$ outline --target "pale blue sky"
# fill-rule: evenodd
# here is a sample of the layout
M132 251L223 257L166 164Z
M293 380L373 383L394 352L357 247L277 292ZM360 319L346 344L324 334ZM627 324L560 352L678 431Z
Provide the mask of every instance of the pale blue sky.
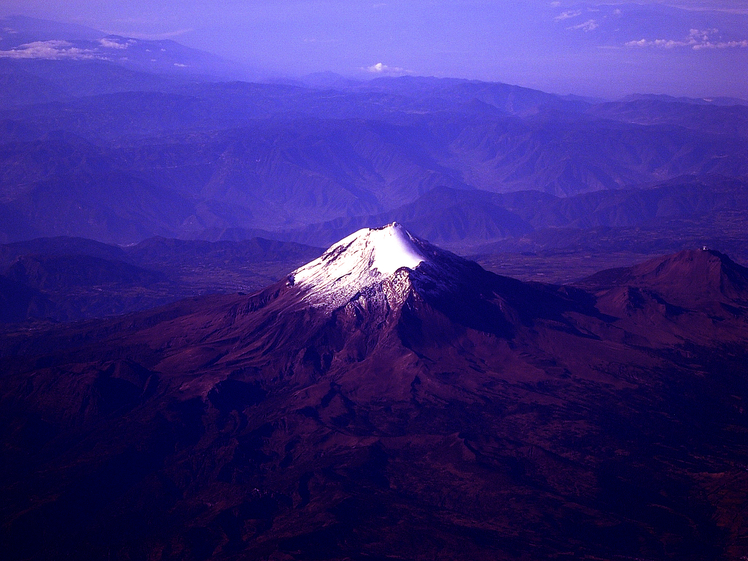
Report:
M184 0L137 2L130 0L2 0L0 16L17 14L82 24L115 34L145 38L166 38L283 75L293 76L328 70L351 76L410 74L474 78L512 83L553 92L612 97L637 92L698 96L735 96L748 98L748 0L646 2L642 3L533 0L524 3L480 0L369 0L228 0L209 3Z

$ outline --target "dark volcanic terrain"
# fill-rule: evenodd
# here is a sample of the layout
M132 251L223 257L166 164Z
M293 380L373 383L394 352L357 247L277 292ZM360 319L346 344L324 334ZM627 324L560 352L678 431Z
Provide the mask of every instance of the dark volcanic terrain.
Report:
M738 559L747 554L745 508L748 484L747 411L748 271L718 252L695 249L627 268L603 272L572 287L527 283L499 276L391 227L362 231L305 268L253 295L206 296L119 318L43 328L6 330L0 341L2 436L2 533L9 559L393 559ZM383 274L399 257L419 264Z
M5 302L0 311L0 322L22 322L28 320L66 321L115 315L152 308L190 296L205 294L233 292L252 292L276 281L290 270L319 255L323 250L290 242L275 241L257 238L235 242L186 241L161 238L152 238L131 246L118 247L78 238L59 237L32 240L0 246L0 301Z

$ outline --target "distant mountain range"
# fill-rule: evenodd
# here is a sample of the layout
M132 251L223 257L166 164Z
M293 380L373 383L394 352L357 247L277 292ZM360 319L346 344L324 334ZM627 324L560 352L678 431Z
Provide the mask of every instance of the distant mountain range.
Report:
M84 237L110 243L135 243L150 237L215 238L217 232L261 232L270 237L337 221L360 225L409 211L416 231L419 221L435 220L436 241L451 242L446 235L455 216L417 215L432 190L480 191L495 195L532 190L559 197L650 186L683 176L694 178L710 175L744 179L748 173L748 105L736 99L696 100L643 95L612 102L555 95L511 85L465 80L418 77L380 78L362 83L324 74L289 83L228 82L202 76L220 62L175 44L108 36L94 31L17 18L7 21L0 62L0 241L8 242L55 236ZM485 228L466 243L498 241L527 227L489 206L481 210ZM492 205L522 216L533 211L510 209L492 199ZM329 232L324 239L328 242L341 232ZM297 240L317 244L320 237Z
M475 255L502 252L614 252L625 250L650 255L707 245L729 251L743 260L747 260L748 183L743 179L734 179L716 176L678 178L668 182L640 188L595 192L560 198L537 190L502 194L476 190L469 191L439 187L428 192L414 202L385 213L339 219L298 229L279 232L215 228L204 231L203 236L211 240L228 239L238 240L251 235L262 235L323 246L357 229L394 221L401 222L418 235L464 254Z
M87 27L21 16L13 16L0 19L0 60L32 62L23 68L29 72L17 74L18 84L36 86L35 79L57 88L46 94L77 97L82 93L89 95L101 88L120 91L123 79L129 79L132 87L139 80L143 83L159 83L163 86L170 82L165 77L214 79L248 74L248 69L209 53L187 47L171 40L147 40L108 34ZM59 65L39 64L44 61L57 61L93 63L93 66L68 65L64 71ZM112 83L100 79L107 74ZM161 74L160 79L148 75ZM13 90L4 92L9 98ZM80 68L89 70L81 73ZM17 98L16 103L24 101ZM96 68L98 72L89 69Z

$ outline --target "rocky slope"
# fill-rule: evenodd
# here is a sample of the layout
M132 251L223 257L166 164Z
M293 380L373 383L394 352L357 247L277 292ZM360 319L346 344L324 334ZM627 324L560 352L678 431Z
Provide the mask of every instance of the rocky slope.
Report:
M307 559L393 558L429 559L636 558L682 559L739 558L745 551L746 432L748 333L745 270L710 252L687 253L593 279L581 288L524 283L494 274L414 237L396 223L382 229L362 230L258 294L199 297L149 312L50 329L6 331L0 341L2 440L2 530L8 558ZM684 301L680 297L703 284L702 298Z

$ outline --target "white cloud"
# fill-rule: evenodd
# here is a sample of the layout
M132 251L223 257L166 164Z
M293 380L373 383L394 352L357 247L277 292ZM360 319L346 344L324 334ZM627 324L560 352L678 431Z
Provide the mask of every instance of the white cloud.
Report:
M590 19L583 23L565 28L568 30L582 30L586 32L590 32L599 27L597 23L594 19Z
M650 40L642 39L637 41L630 41L624 44L628 47L656 47L669 49L677 47L689 46L687 42L679 41L658 39L656 40Z
M748 39L738 40L721 40L718 35L718 29L709 29L703 30L691 29L688 36L682 40L662 39L657 39L651 40L643 39L626 42L624 46L632 48L662 48L666 49L681 48L690 48L694 50L711 49L744 48L748 48Z
M379 74L411 74L412 72L399 67L391 67L385 64L379 62L375 64L364 69L370 73Z
M38 41L21 45L13 49L5 51L0 51L0 58L35 59L49 59L53 60L66 59L86 60L95 59L106 59L95 50L80 48L67 41L57 40L50 40L46 41Z
M574 18L579 16L583 13L581 10L575 10L573 11L565 11L560 14L553 19L556 21L562 21L568 19Z
M99 44L104 48L117 49L127 49L130 45L135 42L129 41L124 43L120 43L115 40L107 38L103 38L99 40Z
M737 48L748 48L748 40L742 40L740 41L726 41L714 43L708 42L709 43L698 44L693 46L693 50L708 49L714 49Z
M669 5L676 8L688 11L701 12L710 12L729 13L741 15L748 15L748 7L737 5L743 3L742 0L727 0L715 2L705 2L702 0L692 0L689 2L679 1L666 3Z
M557 0L555 1L550 2L550 6L553 7L559 7L561 4L561 2Z

